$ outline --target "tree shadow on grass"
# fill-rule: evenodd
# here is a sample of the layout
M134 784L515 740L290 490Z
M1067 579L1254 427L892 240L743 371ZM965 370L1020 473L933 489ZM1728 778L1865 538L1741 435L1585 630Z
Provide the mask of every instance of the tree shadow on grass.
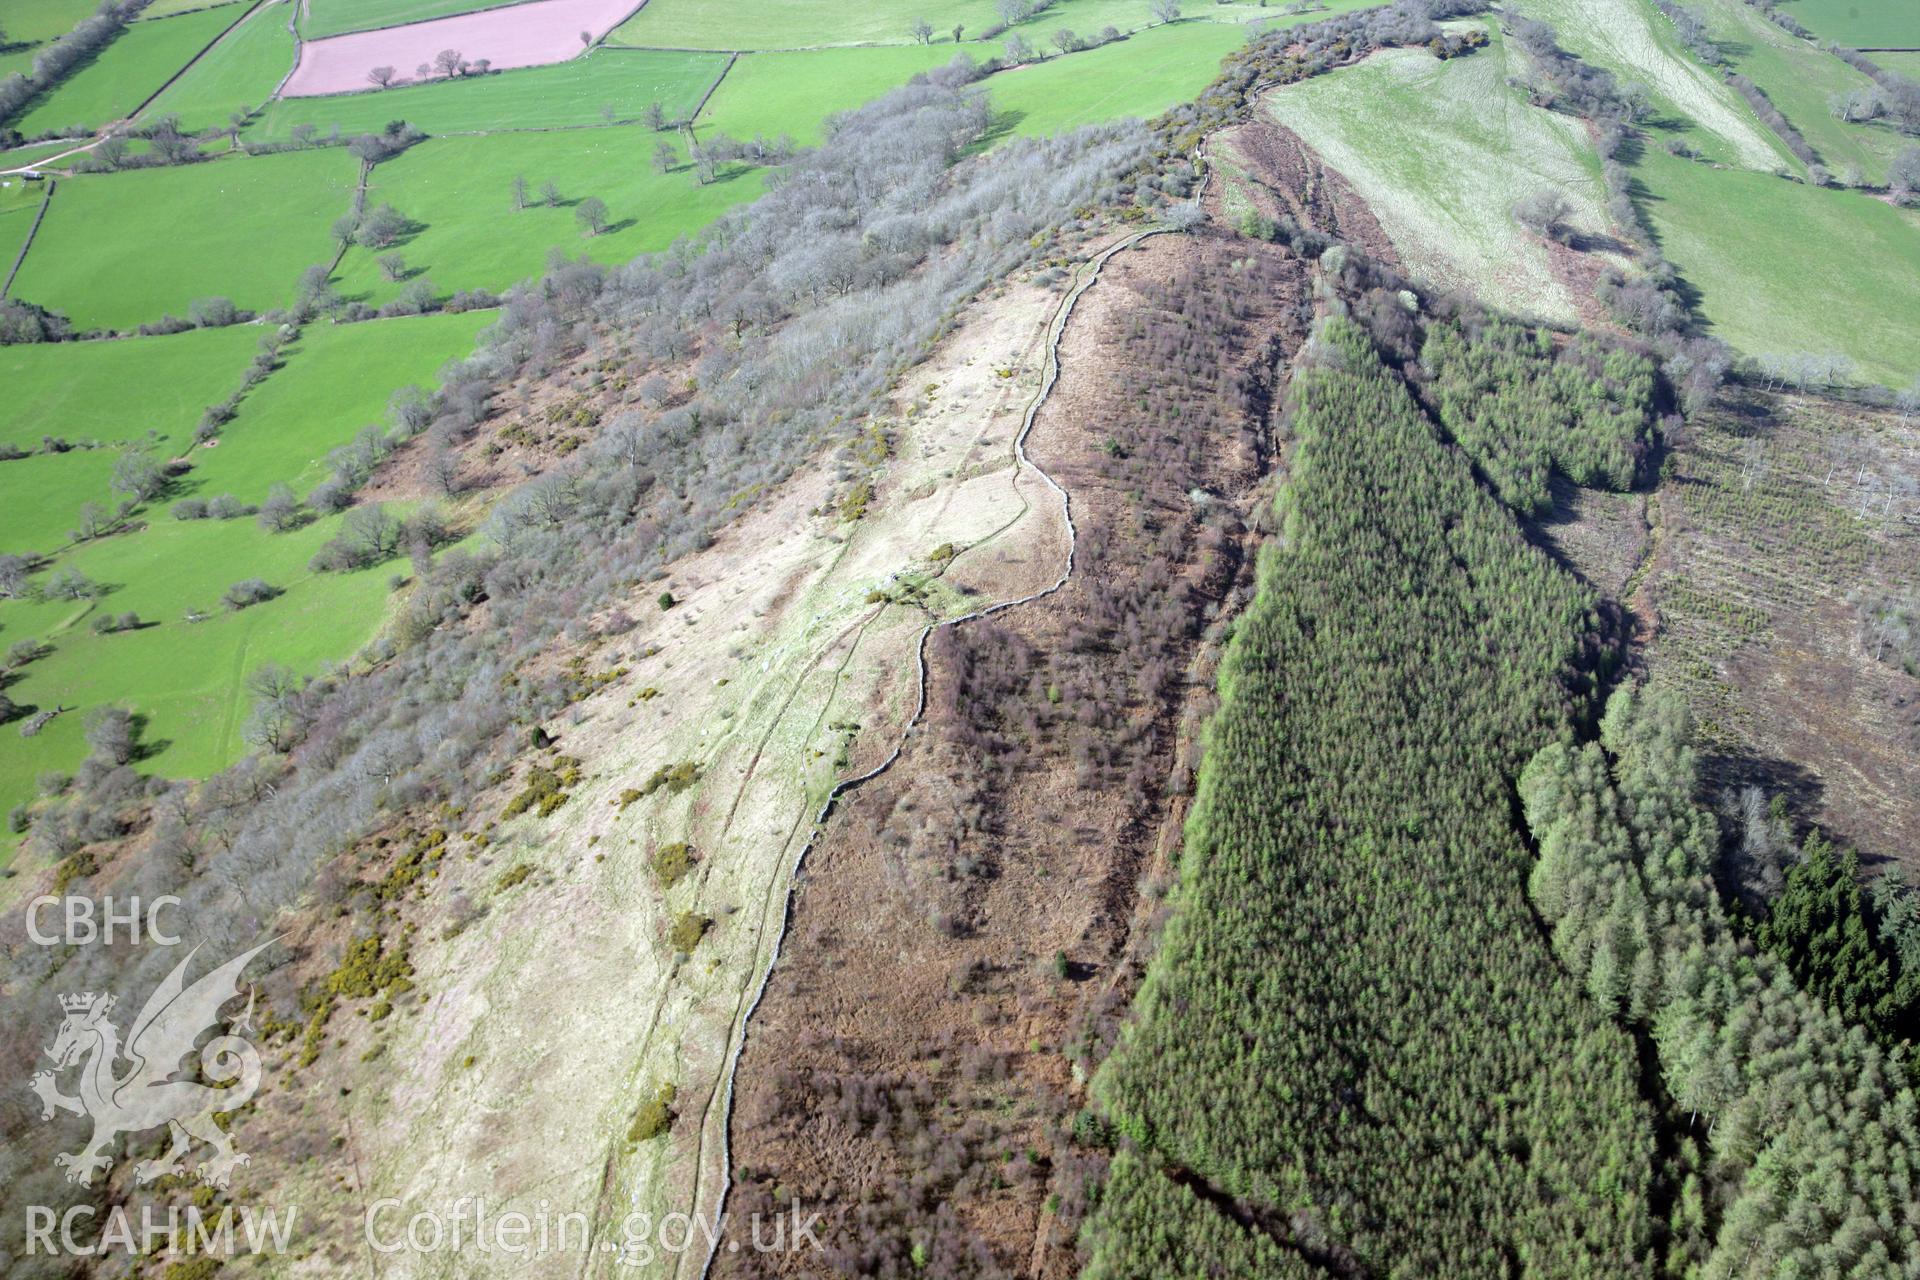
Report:
M1015 110L993 112L986 130L962 154L973 155L983 153L1012 134L1025 119L1028 113Z

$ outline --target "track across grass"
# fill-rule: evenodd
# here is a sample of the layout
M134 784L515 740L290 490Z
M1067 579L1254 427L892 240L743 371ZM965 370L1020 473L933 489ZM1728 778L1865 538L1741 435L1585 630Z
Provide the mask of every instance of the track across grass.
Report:
M1555 25L1563 48L1595 66L1611 71L1623 83L1638 83L1646 89L1655 112L1652 122L1665 136L1681 135L1712 160L1766 172L1800 169L1798 163L1737 94L1682 46L1672 24L1648 0L1517 0L1510 8Z
M1592 235L1609 233L1599 161L1577 119L1530 106L1510 81L1519 54L1496 35L1488 49L1442 62L1423 49L1393 49L1375 55L1360 65L1286 86L1266 96L1266 109L1316 149L1365 199L1412 272L1442 287L1465 289L1495 306L1564 323L1577 319L1577 297L1555 272L1544 245L1518 228L1510 212L1515 201L1547 186L1565 191L1575 203L1574 225Z
M310 39L427 20L505 6L522 0L309 0L308 10L301 24L303 38Z
M149 119L171 113L179 116L182 129L190 131L228 125L234 112L252 112L265 105L294 63L295 45L288 23L298 0L272 0L252 13L151 104L142 117Z
M30 144L0 152L0 170L11 169L36 163L50 157L74 150L85 143L87 139L62 139L55 141Z
M92 60L35 102L12 126L28 137L76 126L92 129L128 116L248 9L242 2L178 16L132 23Z
M1818 189L1757 174L1714 168L1651 150L1634 169L1648 194L1643 203L1667 256L1701 295L1701 308L1719 337L1754 355L1839 351L1855 358L1866 377L1904 388L1920 373L1920 216L1856 193Z
M66 313L77 326L128 329L168 313L182 314L193 299L225 295L242 307L262 311L288 301L304 267L332 260L331 223L349 211L359 166L343 148L331 148L258 157L232 157L194 165L65 178L13 288L13 295Z
M410 272L426 275L441 293L477 287L500 289L541 273L552 250L614 264L668 245L677 237L697 231L731 206L756 198L765 184L764 170L737 170L706 186L697 185L687 165L662 175L651 168L650 155L662 137L638 125L547 134L515 133L433 139L376 168L368 195L371 204L391 203L421 229L391 250L402 255ZM397 294L405 283L384 280L373 252L357 247L348 252L336 280L343 294L379 303ZM609 228L598 237L586 238L574 210L586 197L598 197L608 208ZM525 177L535 204L516 210L511 196L514 177ZM560 205L541 204L538 193L549 180L559 189Z
M246 132L248 138L285 139L298 124L313 124L324 134L337 125L345 135L376 131L391 119L404 119L433 135L496 130L523 130L606 124L609 108L615 122L640 120L649 103L658 101L670 120L686 119L725 67L725 54L600 48L585 58L551 66L519 69L482 76L338 96L277 99Z

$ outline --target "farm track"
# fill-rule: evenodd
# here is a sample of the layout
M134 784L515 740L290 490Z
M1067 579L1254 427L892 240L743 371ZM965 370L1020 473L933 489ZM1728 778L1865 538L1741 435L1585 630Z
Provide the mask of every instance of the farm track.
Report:
M1038 475L1046 486L1060 495L1068 543L1066 563L1057 580L1033 593L922 627L916 643L916 705L888 755L870 770L835 784L814 819L814 829L795 856L787 878L778 932L752 997L732 1022L735 1030L723 1086L710 1093L699 1126L702 1144L716 1105L720 1106L720 1163L722 1182L711 1218L714 1228L698 1276L707 1280L720 1247L720 1225L732 1184L731 1134L737 1074L751 1020L765 996L791 924L793 885L842 797L893 769L926 712L928 703L928 644L935 632L977 621L1053 596L1068 584L1076 567L1077 535L1070 492L1028 456L1026 445L1039 411L1049 399L1060 374L1059 347L1078 300L1098 281L1109 259L1153 236L1169 233L1173 228L1157 227L1135 232L1104 248L1089 261L1082 277L1062 301L1048 327L1043 382L1028 403L1013 447L1019 466ZM692 1202L694 1218L704 1220L698 1208L705 1153L696 1145Z

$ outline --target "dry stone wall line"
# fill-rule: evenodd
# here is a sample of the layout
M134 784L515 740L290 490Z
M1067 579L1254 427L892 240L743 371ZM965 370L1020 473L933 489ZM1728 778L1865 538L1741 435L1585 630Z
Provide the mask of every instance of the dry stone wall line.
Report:
M826 824L842 797L889 771L899 759L925 713L928 701L927 645L935 631L953 628L1049 597L1062 589L1071 579L1077 560L1077 533L1069 491L1029 457L1025 447L1038 413L1052 393L1060 372L1059 346L1074 309L1112 257L1151 237L1173 231L1171 227L1152 227L1130 234L1095 255L1085 273L1062 302L1050 324L1042 384L1028 404L1013 447L1020 466L1033 472L1060 497L1068 538L1067 561L1059 578L1039 591L956 617L928 624L920 632L916 646L917 694L915 709L888 756L870 770L835 784L815 818L813 829L792 862L779 930L753 997L737 1020L723 1088L710 1096L709 1109L717 1096L722 1108L720 1132L722 1183L713 1212L709 1248L698 1276L707 1280L720 1247L722 1214L731 1191L731 1129L737 1073L751 1020L763 999L780 956L791 920L793 886L807 857L824 832ZM703 1162L696 1153L693 1211L699 1213L699 1184ZM704 1136L710 1109L700 1128Z

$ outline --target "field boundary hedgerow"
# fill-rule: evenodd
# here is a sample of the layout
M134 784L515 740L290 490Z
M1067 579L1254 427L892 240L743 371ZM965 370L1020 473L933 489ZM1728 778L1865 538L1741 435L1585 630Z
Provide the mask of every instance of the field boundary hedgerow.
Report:
M709 101L736 64L740 56L739 51L728 51L727 59L719 73L710 84L688 116L689 126L697 120Z
M129 121L136 118L199 63L213 49L228 38L245 22L273 0L254 0L238 18L227 26L176 70L171 76L144 99L124 118ZM171 14L149 21L163 21L169 17L182 17L225 6L213 5L179 14Z
M43 221L58 181L49 178L40 204L26 237L10 266L4 282L0 282L0 300L5 299L21 266L24 262Z

